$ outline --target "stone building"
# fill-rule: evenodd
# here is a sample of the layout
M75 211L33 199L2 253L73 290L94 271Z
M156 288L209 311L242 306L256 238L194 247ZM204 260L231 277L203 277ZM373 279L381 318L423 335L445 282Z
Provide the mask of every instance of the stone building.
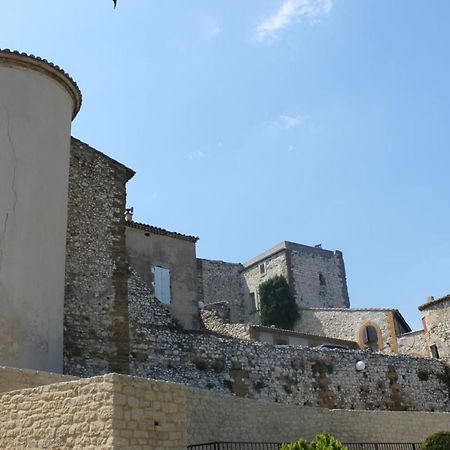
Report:
M90 417L73 434L83 437L84 427L104 429L106 419L92 425L99 416L88 395L98 390L100 398L111 402L104 415L120 417L123 384L128 392L152 391L151 398L160 403L160 392L167 392L171 406L161 416L165 420L190 406L187 401L181 408L176 392L200 405L204 391L197 395L192 387L298 408L311 407L352 410L449 411L449 368L439 358L449 357L449 296L421 305L425 330L413 333L397 309L350 309L342 252L284 242L244 264L198 259L196 253L197 238L125 219L127 182L134 176L134 171L70 135L70 121L80 108L81 94L73 81L57 67L33 56L0 51L0 95L5 106L0 126L0 365L50 370L72 376L92 377L113 372L184 384L191 388L111 376L91 381L77 380L22 394L36 399L37 415L46 409L45 398L50 395L64 413L63 397L73 399L73 415L81 420L82 412L75 412L82 398ZM265 280L280 273L286 277L300 308L300 317L293 330L279 330L259 325L258 285ZM219 417L219 405L230 402L229 412L238 404L221 397L211 397L210 417ZM6 395L0 403L14 417L18 408L13 395ZM125 404L135 405L135 417L145 414L136 406L147 400L131 396ZM313 348L323 343L343 345L352 350L328 350ZM159 436L159 421L145 408L153 422L151 437ZM27 375L27 383L47 384ZM117 442L127 437L116 431ZM25 421L16 431L19 440ZM255 408L261 416L268 408ZM54 157L55 168L47 169ZM11 418L11 430L17 422ZM44 437L38 446L46 445Z

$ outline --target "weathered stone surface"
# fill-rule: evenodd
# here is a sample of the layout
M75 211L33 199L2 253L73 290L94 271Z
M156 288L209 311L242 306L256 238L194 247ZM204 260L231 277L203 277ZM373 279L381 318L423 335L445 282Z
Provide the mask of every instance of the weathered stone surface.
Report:
M67 239L65 302L64 309L64 335L65 373L86 376L110 372L128 373L129 342L128 337L128 268L125 256L125 184L132 175L131 171L124 166L76 139L72 139L69 179L69 209Z

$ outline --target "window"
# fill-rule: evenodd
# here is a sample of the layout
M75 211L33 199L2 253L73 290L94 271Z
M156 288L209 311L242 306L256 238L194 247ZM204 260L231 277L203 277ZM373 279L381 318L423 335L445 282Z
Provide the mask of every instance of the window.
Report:
M165 304L171 304L170 279L170 271L169 269L157 266L153 266L152 271L154 275L154 294L156 298L160 301Z
M320 286L326 286L326 281L324 275L321 273L319 273L319 278Z
M378 345L378 335L377 331L375 327L371 325L368 325L363 328L362 332L362 336L363 342L365 347L370 349L373 351L377 351L379 350Z
M438 359L440 358L439 355L438 349L436 345L434 344L430 346L430 349L432 357Z
M252 291L249 295L250 299L250 313L253 313L257 311L258 309L257 301L256 296L257 295L253 292Z
M259 265L259 271L261 275L265 274L266 272L266 264L265 262L260 264Z
M288 340L279 338L276 338L275 341L275 345L288 345Z

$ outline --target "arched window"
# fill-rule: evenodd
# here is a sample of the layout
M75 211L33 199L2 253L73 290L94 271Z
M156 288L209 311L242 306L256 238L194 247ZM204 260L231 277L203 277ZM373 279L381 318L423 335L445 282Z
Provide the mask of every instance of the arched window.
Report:
M372 325L365 325L362 329L362 341L364 345L365 348L369 348L373 351L378 351L379 349L379 338L377 329Z

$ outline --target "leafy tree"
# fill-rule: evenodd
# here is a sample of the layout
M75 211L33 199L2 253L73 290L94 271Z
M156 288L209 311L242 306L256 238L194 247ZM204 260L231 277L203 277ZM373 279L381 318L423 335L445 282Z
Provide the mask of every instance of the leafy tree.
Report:
M428 437L421 445L420 450L446 450L450 449L450 432L438 432Z
M259 287L259 291L261 310L261 321L262 325L267 326L273 325L279 328L291 329L298 317L298 306L286 280L283 276L277 275L262 283Z
M346 446L337 439L331 435L327 433L322 433L317 435L315 441L309 441L303 438L299 438L298 442L290 443L286 443L282 445L280 450L348 450Z

